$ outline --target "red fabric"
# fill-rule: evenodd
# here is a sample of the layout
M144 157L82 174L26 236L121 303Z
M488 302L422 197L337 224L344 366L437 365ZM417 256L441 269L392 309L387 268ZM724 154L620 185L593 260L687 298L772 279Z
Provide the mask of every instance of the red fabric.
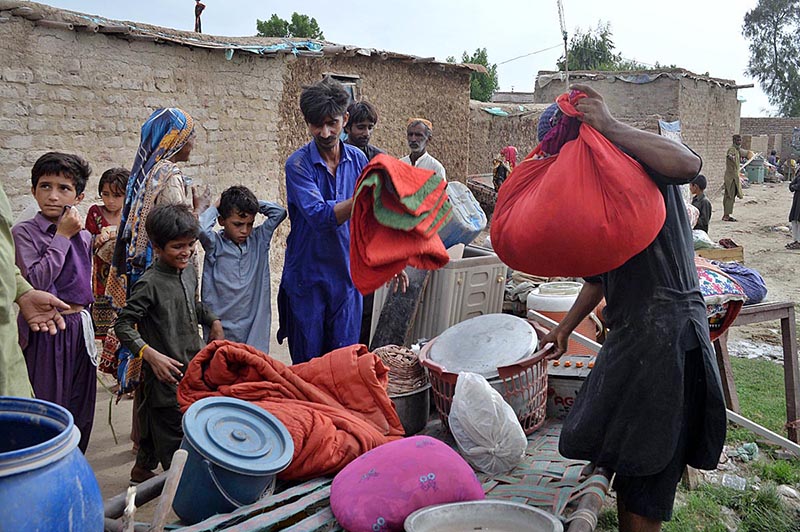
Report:
M529 157L518 165L500 189L491 225L491 239L494 250L509 267L534 275L549 277L561 276L576 277L596 275L615 269L650 245L662 228L666 215L664 200L657 186L640 164L625 154L589 125L581 124L578 138L563 145L558 155L540 159ZM538 146L532 154L540 152Z
M508 163L512 171L516 167L517 163L517 149L513 146L509 145L502 149L500 153L505 159Z
M250 346L226 341L214 341L196 355L189 365L178 389L178 401L183 412L193 403L205 397L219 396L234 397L253 403L275 415L289 430L295 447L292 463L278 477L287 480L299 480L334 474L354 459L373 448L403 436L402 424L386 391L388 370L376 355L368 352L365 346L357 345L341 348L302 364L287 366Z
M714 330L710 330L710 338L712 342L719 338L724 333L728 330L738 316L743 306L744 302L742 301L729 301L727 304L727 312L723 320L718 329Z
M434 171L416 167L403 162L386 154L379 154L371 160L369 164L362 170L361 177L365 177L375 172L387 173L396 194L400 199L415 195L434 173ZM412 214L418 216L434 207L437 199L446 186L446 182L442 179L437 187L415 211L405 210Z
M447 219L446 213L435 224L434 221L444 208L451 209L445 189L446 185L443 180L425 199L418 209L410 212L389 189L394 189L399 197L407 197L418 191L434 173L430 171L419 169L386 155L377 155L363 171L356 188L360 186L362 179L377 172L384 176L381 199L384 209L392 212L420 216L425 212L429 213L415 228L405 231L385 226L377 222L374 213L374 187L364 187L355 198L350 224L351 234L350 257L351 277L357 289L363 294L371 293L390 280L408 265L421 269L436 270L449 263L449 257L440 238L436 232Z

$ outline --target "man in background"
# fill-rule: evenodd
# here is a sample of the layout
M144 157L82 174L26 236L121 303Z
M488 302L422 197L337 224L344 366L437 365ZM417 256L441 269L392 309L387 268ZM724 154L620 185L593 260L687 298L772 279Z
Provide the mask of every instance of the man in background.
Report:
M400 160L413 166L425 169L432 170L444 180L446 181L446 174L445 169L441 163L427 152L427 146L433 136L432 129L432 123L428 120L421 118L412 118L408 120L407 131L407 140L411 153Z
M732 216L735 200L736 198L743 199L743 194L739 175L740 165L740 158L747 153L741 150L742 137L738 134L732 136L732 145L728 150L726 156L726 168L724 176L724 186L723 207L724 211L722 220L732 222L738 221Z
M368 160L372 160L377 155L386 152L370 143L370 139L378 120L378 115L376 109L368 101L361 101L352 103L347 110L349 117L348 121L344 128L347 138L345 142L358 148L364 153Z

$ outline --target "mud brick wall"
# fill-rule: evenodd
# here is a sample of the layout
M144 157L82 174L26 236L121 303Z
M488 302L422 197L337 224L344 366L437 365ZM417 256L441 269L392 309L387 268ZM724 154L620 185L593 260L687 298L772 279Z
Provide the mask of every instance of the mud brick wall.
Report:
M537 131L538 121L546 105L524 104L522 112L519 105L511 104L485 103L472 100L470 104L469 148L469 175L491 174L493 169L493 159L504 146L512 145L517 148L519 161L537 145ZM510 114L506 117L493 115L482 110L491 107L498 107Z
M659 78L650 83L640 85L620 81L611 76L593 80L576 75L571 81L588 85L601 93L612 114L620 120L634 127L658 133L658 120L673 121L679 119L679 95L676 89L676 81L665 78ZM542 87L537 82L535 94L536 103L551 104L565 89L564 83L556 80Z
M756 118L744 117L741 120L741 133L749 135L764 135L777 136L769 146L769 149L776 149L782 160L789 159L792 155L791 143L793 128L800 127L800 117L789 118L769 117ZM780 141L776 138L780 135Z
M703 158L704 163L703 172L709 180L709 194L721 185L724 174L725 152L729 146L732 134L738 131L739 107L735 91L706 80L697 80L687 77L676 79L661 77L649 83L641 84L627 83L610 76L595 79L583 78L578 73L573 81L589 85L602 94L613 115L631 126L658 133L658 120L670 121L681 120L683 141ZM553 81L544 86L537 85L535 95L537 104L552 102L564 89L564 83Z
M119 37L44 28L17 16L0 25L0 173L7 193L16 209L21 209L30 188L30 167L42 153L53 150L77 153L85 157L95 170L87 188L87 206L97 198L96 183L103 171L112 166L131 167L138 147L141 125L157 107L177 106L191 114L196 122L196 142L185 172L200 182L213 185L217 192L234 183L246 183L260 195L276 197L282 170L278 160L278 106L283 86L284 62L236 53L231 61L224 60L223 52L128 40Z
M770 137L766 135L758 135L754 136L748 135L742 135L742 149L750 150L756 153L761 153L766 157L768 154L768 149Z
M683 141L703 158L703 173L708 179L708 195L712 198L721 193L721 188L724 179L726 151L731 145L731 136L738 131L740 107L736 91L705 80L697 80L686 77L674 81L679 95L679 115L681 120Z
M96 187L102 171L113 166L132 167L143 121L158 107L177 106L191 114L197 123L197 138L190 162L184 164L184 171L198 183L211 185L215 195L233 184L247 184L259 197L285 204L285 159L309 139L297 102L303 86L320 80L325 72L359 76L362 96L375 104L381 114L374 142L396 157L407 153L405 132L407 117L422 116L434 123L434 138L429 151L447 167L449 179L466 179L469 154L469 70L440 65L416 63L401 59L357 56L313 57L278 56L265 58L237 50L229 61L223 51L128 39L123 36L78 32L41 26L18 16L8 16L0 25L0 174L16 215L35 204L30 196L30 168L39 156L50 150L78 153L87 159L94 169L81 210L98 201ZM272 246L273 283L280 277L289 222L280 225Z
M433 125L433 138L427 150L444 165L449 180L465 181L469 149L469 71L443 68L439 65L406 62L390 59L386 60L356 55L315 58L301 57L288 61L280 107L280 120L284 134L280 140L279 156L283 161L295 150L310 140L298 103L302 87L320 80L324 74L359 76L359 96L374 105L380 117L370 142L398 158L409 153L406 137L407 120L411 117L427 118Z

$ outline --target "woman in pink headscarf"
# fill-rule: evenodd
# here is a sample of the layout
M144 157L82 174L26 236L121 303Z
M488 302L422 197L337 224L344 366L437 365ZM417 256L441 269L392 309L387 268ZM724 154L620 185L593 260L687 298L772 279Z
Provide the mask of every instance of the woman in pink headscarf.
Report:
M507 146L501 150L499 156L495 158L494 162L493 177L493 183L495 191L498 192L500 187L507 177L516 166L517 158L517 149L513 146Z

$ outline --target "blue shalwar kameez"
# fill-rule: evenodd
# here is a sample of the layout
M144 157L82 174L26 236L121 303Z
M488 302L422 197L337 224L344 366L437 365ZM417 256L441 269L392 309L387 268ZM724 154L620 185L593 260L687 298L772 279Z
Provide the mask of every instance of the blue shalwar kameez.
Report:
M358 148L340 142L341 157L335 176L331 174L315 143L311 141L291 155L285 164L287 201L291 227L287 242L284 268L278 296L278 304L280 325L277 336L280 343L288 337L290 354L294 363L304 362L337 348L358 343L361 323L362 298L351 280L349 254L350 236L349 221L338 225L334 212L334 205L353 197L356 181L368 160Z
M286 217L286 209L274 203L260 200L258 212L267 218L255 228L243 244L238 244L228 238L223 230L214 231L219 212L215 206L209 207L199 218L201 229L200 240L205 251L202 285L202 300L221 320L226 339L255 347L265 353L270 353L271 307L270 252L271 239L276 228ZM206 338L209 332L207 327L204 332Z

